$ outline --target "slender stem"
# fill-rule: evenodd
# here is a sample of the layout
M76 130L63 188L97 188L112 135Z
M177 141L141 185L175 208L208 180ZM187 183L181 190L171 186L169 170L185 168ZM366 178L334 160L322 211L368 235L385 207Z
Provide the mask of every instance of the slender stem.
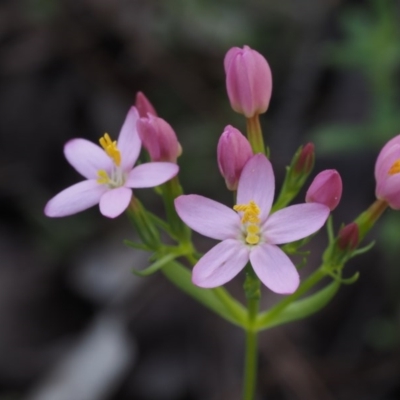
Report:
M247 119L247 136L250 143L252 147L254 154L261 153L265 154L265 148L262 133L261 127L258 113L252 117Z
M244 288L247 300L248 316L248 323L246 331L245 363L244 370L243 400L254 400L256 388L257 370L257 363L258 359L257 354L257 330L256 325L261 293L260 292L260 282L258 278L255 274L252 268L248 265Z
M253 330L246 330L246 347L245 360L244 383L244 400L253 400L254 398L256 385L257 371L257 331Z

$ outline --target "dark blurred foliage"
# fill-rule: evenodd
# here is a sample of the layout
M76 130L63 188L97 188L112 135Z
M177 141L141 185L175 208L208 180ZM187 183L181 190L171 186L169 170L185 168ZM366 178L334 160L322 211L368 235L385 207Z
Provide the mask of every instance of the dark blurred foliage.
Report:
M80 179L63 158L62 146L69 138L82 137L95 141L106 131L115 138L138 89L149 97L159 113L175 128L184 151L180 161L182 182L187 193L200 193L230 204L231 196L224 188L215 159L217 139L227 123L244 130L244 120L230 109L224 86L223 55L232 46L250 45L266 56L273 70L274 88L270 110L261 118L279 184L295 148L312 139L316 144L317 158L316 169L335 168L343 175L344 198L334 214L335 228L352 220L374 200L373 164L382 143L399 132L399 2L386 0L354 1L327 0L171 1L145 0L3 0L0 4L0 228L0 400L161 400L240 399L244 334L218 318L175 289L160 274L144 279L132 276L130 268L146 266L147 255L125 247L121 240L135 237L124 217L106 221L95 208L70 218L51 220L43 216L43 206L50 197ZM400 312L399 215L390 210L368 239L379 239L373 250L348 264L348 276L359 270L362 275L356 284L342 287L338 296L324 311L306 320L260 334L259 400L328 400L335 399L392 400L400 398L399 316ZM316 268L326 240L323 233L312 242L313 254L304 275ZM161 200L150 190L137 193L147 206L162 215ZM242 276L228 286L240 298ZM196 236L198 248L207 251L212 242ZM264 308L278 298L264 291Z

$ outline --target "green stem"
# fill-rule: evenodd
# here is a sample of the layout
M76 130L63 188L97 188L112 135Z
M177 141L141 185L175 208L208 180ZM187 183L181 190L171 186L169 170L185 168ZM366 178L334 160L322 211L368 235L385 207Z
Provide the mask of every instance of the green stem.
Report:
M253 400L255 395L255 391L257 374L257 331L251 330L247 330L246 333L245 368L244 375L244 400Z
M247 119L247 136L253 150L254 154L260 153L265 154L265 148L262 133L261 127L258 113L252 117Z
M261 294L260 289L260 282L250 265L247 268L246 278L244 288L247 300L248 318L248 322L246 332L245 360L244 373L243 396L244 400L253 400L255 395L257 374L257 330L256 325L260 299Z

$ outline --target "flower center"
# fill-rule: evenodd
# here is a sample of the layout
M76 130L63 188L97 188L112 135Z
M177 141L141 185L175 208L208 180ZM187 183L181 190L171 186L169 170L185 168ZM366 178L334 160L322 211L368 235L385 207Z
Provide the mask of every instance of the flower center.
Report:
M238 204L233 207L234 210L238 212L243 212L243 215L241 221L245 228L246 232L246 237L245 239L248 244L254 245L259 243L260 239L260 229L259 225L260 221L259 215L260 213L260 209L256 203L252 200L247 204Z
M388 172L389 175L393 175L399 173L400 173L400 159L397 159L392 165Z
M120 151L117 146L117 141L112 141L108 133L105 133L104 136L99 139L100 145L102 146L106 153L113 161L116 166L119 166L121 162L121 155Z

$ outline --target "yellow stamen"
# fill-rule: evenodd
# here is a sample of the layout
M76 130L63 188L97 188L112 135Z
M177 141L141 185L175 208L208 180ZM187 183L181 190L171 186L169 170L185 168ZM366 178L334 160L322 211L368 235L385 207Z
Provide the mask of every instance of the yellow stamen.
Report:
M120 151L117 146L117 141L112 141L108 133L105 133L104 136L99 139L100 144L103 148L107 154L114 162L117 166L119 166L121 162L121 155Z
M392 165L388 172L389 175L393 175L399 173L400 173L400 159L397 159Z
M102 184L106 184L110 182L110 179L106 171L104 170L99 170L98 172L98 176L97 183Z
M244 212L242 219L242 223L250 222L251 223L258 223L261 221L258 217L259 213L260 215L260 210L257 204L252 200L247 204L236 205L232 208L236 211L240 211Z
M260 209L256 203L252 200L247 204L239 204L234 206L233 209L239 212L243 212L243 215L241 221L244 224L246 224L246 231L247 235L245 240L249 244L254 245L259 243L260 239L259 232L260 234L260 228L258 224L262 221L259 219Z

